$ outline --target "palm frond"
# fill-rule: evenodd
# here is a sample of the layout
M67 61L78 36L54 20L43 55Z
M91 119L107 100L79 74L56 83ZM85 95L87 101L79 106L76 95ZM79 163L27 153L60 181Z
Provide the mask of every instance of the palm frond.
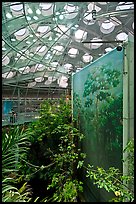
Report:
M19 162L21 157L24 157L25 154L29 148L29 143L30 145L29 138L26 133L21 130L20 129L18 125L17 127L13 129L12 127L11 131L7 134L8 133L3 133L2 136L2 201L5 202L28 202L26 201L30 200L31 190L27 183L26 183L19 189L16 188L14 178L11 178L10 175L11 173L15 175L15 177L17 176L18 166L17 166Z

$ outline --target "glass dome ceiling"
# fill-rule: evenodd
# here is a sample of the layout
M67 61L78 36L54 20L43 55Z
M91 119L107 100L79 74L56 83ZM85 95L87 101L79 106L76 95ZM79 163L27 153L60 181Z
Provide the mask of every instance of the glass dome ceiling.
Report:
M70 83L71 74L80 70L107 52L108 52L117 46L117 41L126 41L129 33L134 34L134 6L133 2L51 2L46 3L38 2L2 2L2 74L3 96L14 95L18 86L21 90L21 94L30 95L35 93L40 95L43 91L44 95L59 94L64 93L65 89L70 89L71 81ZM93 15L94 9L96 12L96 19Z

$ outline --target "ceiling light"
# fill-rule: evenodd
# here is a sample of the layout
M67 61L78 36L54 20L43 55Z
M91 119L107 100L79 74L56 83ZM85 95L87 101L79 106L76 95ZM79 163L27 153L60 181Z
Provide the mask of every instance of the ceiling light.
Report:
M31 44L31 42L30 41L26 41L27 44Z
M132 24L132 28L134 29L134 21Z
M13 39L12 37L11 41L15 42L16 40L17 39Z
M31 8L30 8L26 10L28 11L27 12L30 14L34 13L33 12Z
M26 18L29 22L31 19L31 17L30 16L26 16Z
M36 16L33 16L34 21L35 20L36 20L40 19Z
M12 15L9 13L8 14L7 12L6 17L10 19L12 18Z
M4 47L2 47L2 50L5 51L7 49Z
M36 9L36 12L39 16L41 13L42 12L38 9Z
M2 39L2 47L3 45L4 47L5 43Z
M64 17L61 13L61 15L59 15L59 19L62 20L64 19Z

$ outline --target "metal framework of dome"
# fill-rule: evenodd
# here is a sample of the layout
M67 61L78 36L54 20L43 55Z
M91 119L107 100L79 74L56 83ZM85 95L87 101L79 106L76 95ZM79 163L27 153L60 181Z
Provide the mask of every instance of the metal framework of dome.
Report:
M77 72L82 69L88 64L94 61L117 46L119 41L126 41L129 33L134 34L134 2L51 2L2 2L2 92L3 100L8 99L15 99L19 100L29 98L50 98L59 97L63 94L69 93L71 89L71 74Z

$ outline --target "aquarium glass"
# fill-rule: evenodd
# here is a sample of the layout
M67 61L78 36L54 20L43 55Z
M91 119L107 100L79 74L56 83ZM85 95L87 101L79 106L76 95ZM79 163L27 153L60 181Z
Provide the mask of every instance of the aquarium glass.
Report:
M73 115L78 121L80 130L84 133L85 137L82 147L83 150L87 155L85 162L85 165L90 164L102 167L106 169L112 166L119 168L122 172L122 161L121 163L122 155L123 127L123 51L118 51L115 49L108 53L104 55L94 62L88 65L82 70L72 75L72 84L73 106ZM89 192L93 193L92 194L92 200L88 197L88 201L97 201L97 199L104 200L104 193L94 188L87 179L84 171L83 176L86 184L85 191L89 197ZM93 197L94 193L95 197Z

